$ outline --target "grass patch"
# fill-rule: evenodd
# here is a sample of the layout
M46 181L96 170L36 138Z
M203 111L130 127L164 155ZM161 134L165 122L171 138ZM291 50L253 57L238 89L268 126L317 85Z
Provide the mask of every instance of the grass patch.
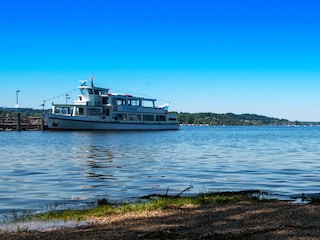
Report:
M56 211L52 210L48 212L31 216L22 220L29 220L33 219L42 221L57 220L72 220L76 221L85 220L91 217L98 217L113 214L119 214L129 212L135 212L170 209L175 208L180 208L187 205L199 205L217 203L224 203L246 201L261 201L260 193L256 192L249 192L247 191L243 192L223 192L201 193L196 196L166 196L168 195L154 197L147 201L135 203L123 203L117 204L104 200L103 204L91 208L79 210L68 210Z

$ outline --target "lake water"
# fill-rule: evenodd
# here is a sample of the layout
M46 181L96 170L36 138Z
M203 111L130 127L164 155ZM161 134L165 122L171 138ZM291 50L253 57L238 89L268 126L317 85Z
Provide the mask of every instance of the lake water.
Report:
M201 192L257 189L288 197L320 193L320 127L195 127L181 126L179 131L121 132L57 132L43 131L0 132L0 215L8 214L14 210L34 210L60 206L67 208L102 198L117 201L126 201L150 194L165 194L168 188L171 195L178 194L192 184L193 188L186 194L197 194Z

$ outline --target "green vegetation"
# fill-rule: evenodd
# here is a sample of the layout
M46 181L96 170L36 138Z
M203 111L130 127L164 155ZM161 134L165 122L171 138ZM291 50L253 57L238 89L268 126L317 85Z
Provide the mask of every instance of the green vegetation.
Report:
M231 113L220 114L214 113L178 113L178 120L180 124L202 125L219 126L263 126L270 125L274 126L281 125L300 125L305 124L297 121L293 122L285 119L280 119L262 116L254 114L241 114L239 115Z
M6 116L8 114L15 115L18 111L21 115L21 117L37 117L41 116L41 114L49 112L51 112L52 111L47 109L43 110L39 109L25 108L21 108L17 109L13 108L0 108L0 117Z
M97 206L86 209L78 210L66 210L58 211L52 210L48 212L36 215L25 215L19 220L25 220L23 221L34 219L42 221L57 220L73 220L78 221L87 219L91 217L98 217L113 214L119 214L129 212L135 212L170 209L175 208L180 208L189 205L197 205L217 203L237 202L244 201L260 201L262 193L259 191L252 192L237 192L215 193L202 193L196 196L182 197L178 196L169 196L165 195L152 198L150 201L147 201L135 203L128 203L114 204L104 199L104 203Z
M280 119L253 114L240 114L226 113L222 114L214 113L189 113L179 112L178 115L178 120L180 124L191 125L199 125L222 126L276 126L299 125L320 125L320 122L308 122L290 121L286 119ZM51 109L47 109L41 110L42 109L23 108L19 108L19 112L21 115L21 117L27 117L31 116L38 117L42 115L40 114L51 112ZM17 114L17 109L13 108L0 108L0 117L9 114Z

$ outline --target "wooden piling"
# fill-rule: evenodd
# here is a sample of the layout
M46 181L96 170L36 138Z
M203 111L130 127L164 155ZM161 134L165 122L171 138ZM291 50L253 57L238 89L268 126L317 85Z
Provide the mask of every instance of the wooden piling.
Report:
M17 126L16 130L19 131L21 131L21 117L20 113L17 113Z
M34 117L27 117L20 114L22 113L15 113L13 114L8 114L5 116L0 116L0 131L6 131L4 130L10 131L15 130L13 131L33 130L46 130L46 124L41 117L36 116Z
M41 117L41 131L44 131L45 129L45 124L43 119Z

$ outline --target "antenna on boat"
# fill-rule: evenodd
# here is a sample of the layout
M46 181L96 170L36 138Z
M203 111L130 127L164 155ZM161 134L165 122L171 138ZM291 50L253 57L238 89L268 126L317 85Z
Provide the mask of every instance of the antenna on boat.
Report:
M91 83L91 87L95 86L93 84L94 77L94 74L92 74L90 78Z
M79 80L81 84L81 86L86 86L87 80Z

